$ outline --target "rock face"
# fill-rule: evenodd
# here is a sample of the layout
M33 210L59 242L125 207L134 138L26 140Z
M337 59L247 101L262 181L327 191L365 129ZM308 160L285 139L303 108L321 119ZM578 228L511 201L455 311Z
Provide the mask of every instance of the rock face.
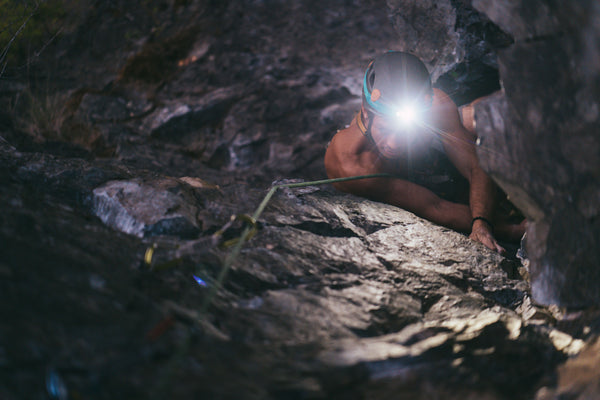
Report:
M494 24L483 14L474 9L469 0L445 0L441 1L427 0L388 0L387 4L391 12L395 28L398 33L399 50L407 51L416 55L427 65L435 85L448 93L459 106L499 89L496 53L497 48L505 46L513 42L511 36Z
M130 168L125 171L110 163L63 159L31 153L20 153L4 142L0 150L3 181L8 183L0 198L1 205L14 211L2 217L2 315L12 322L0 328L3 382L0 393L5 399L31 397L40 392L35 383L46 380L46 390L108 399L121 392L139 398L166 393L183 399L200 390L208 398L404 398L408 399L531 398L564 357L578 352L585 342L553 327L551 312L530 306L527 283L517 277L515 264L456 233L432 224L394 207L334 192L326 186L277 191L259 221L259 230L234 262L215 298L212 290L217 287L223 260L232 253L217 243L240 234L235 223L217 238L216 222L226 226L229 214L252 211L266 192L235 184L220 189L196 178L170 178ZM147 234L149 214L156 219L176 212L203 232L192 236L190 232L167 228ZM104 218L122 213L120 220Z
M336 131L351 121L360 104L360 77L373 55L395 47L396 37L383 0L361 4L340 0L325 4L319 1L260 1L248 0L232 2L168 1L151 8L142 0L91 6L83 22L55 43L38 72L40 79L66 98L68 105L64 125L91 126L99 139L88 147L95 156L118 158L126 163L151 170L158 169L174 176L197 176L207 169L269 183L275 178L322 178L325 174L322 161L326 144ZM73 129L73 136L90 143L83 129ZM22 139L16 134L10 141L14 143ZM32 120L26 112L23 121Z
M597 249L600 232L598 217L600 200L599 77L596 66L600 58L599 6L594 0L565 4L549 1L435 1L388 0L402 49L416 53L427 63L438 86L447 91L458 104L494 90L494 76L469 66L480 65L499 70L504 91L477 105L476 120L481 142L479 155L484 167L532 221L528 229L527 247L531 262L532 290L536 300L543 303L577 307L599 304L600 253Z
M549 1L521 2L517 1L497 2L478 0L472 4L515 38L515 44L499 52L498 57L504 90L476 107L476 120L481 142L478 152L484 167L505 190L531 221L527 234L527 248L531 261L532 295L540 303L578 307L600 304L600 222L598 218L600 199L600 75L595 67L600 59L600 7L597 2L558 3Z
M132 234L140 237L170 234L188 238L197 236L200 232L196 222L197 210L192 201L182 202L176 193L180 190L179 185L171 180L157 181L153 187L136 181L111 181L93 190L94 200L94 213L106 224L125 233Z
M238 238L272 183L287 179L322 179L324 150L334 131L350 121L359 106L361 76L369 60L377 53L400 46L384 1L313 0L173 1L119 0L90 2L79 10L84 18L46 47L42 63L31 65L33 87L0 79L0 141L0 316L0 399L206 398L211 399L521 399L596 396L596 374L584 367L597 359L600 316L594 311L569 312L535 303L517 262L491 252L458 233L436 226L400 209L335 192L328 186L278 190L254 225L258 231L234 259L231 241ZM445 65L440 81L456 72L457 84L477 60L493 69L496 65L485 39L491 31L514 35L518 46L542 44L542 40L524 41L498 20L505 33L465 1L439 2L439 37L468 49L459 59L443 57L421 40L418 47ZM548 218L551 204L569 207L562 191L574 176L556 167L556 181L540 181L518 200L536 222L547 221L548 237L560 233ZM490 124L479 121L484 131L511 121L509 96L486 103ZM533 246L533 254L585 257L568 241L555 248ZM593 190L572 198L589 221L597 209ZM584 169L589 177L593 140L572 166ZM555 19L542 13L535 26L541 36ZM559 148L544 148L548 154L579 151L564 140ZM575 86L576 93L596 94L597 86ZM35 84L52 91L36 102ZM434 20L413 15L407 24L428 23ZM499 129L495 140L518 142ZM597 80L595 68L576 70ZM533 244L543 230L532 229ZM482 146L494 140L490 129ZM419 2L423 11L435 3ZM426 34L415 26L417 39Z
M401 50L414 53L430 67L433 80L437 80L438 77L450 69L464 58L464 49L458 46L460 35L454 28L456 24L457 13L450 0L438 1L391 0L387 2L392 12L395 26L398 32Z

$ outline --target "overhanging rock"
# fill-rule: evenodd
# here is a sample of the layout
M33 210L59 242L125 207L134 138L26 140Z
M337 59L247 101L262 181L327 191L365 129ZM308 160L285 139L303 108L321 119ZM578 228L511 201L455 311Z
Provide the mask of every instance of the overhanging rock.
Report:
M472 7L470 0L386 0L395 29L398 33L398 50L406 51L415 54L427 65L435 85L449 94L453 100L459 104L464 104L499 88L496 54L497 49L506 46L512 42L512 38L484 15Z
M498 54L504 92L477 104L475 116L481 141L478 152L482 165L505 190L531 221L528 227L527 249L531 262L532 295L539 303L578 307L600 304L600 200L600 100L600 74L597 67L600 56L600 5L594 1L566 2L541 1L529 2L495 2L480 0L473 4L508 31L515 35L516 43Z

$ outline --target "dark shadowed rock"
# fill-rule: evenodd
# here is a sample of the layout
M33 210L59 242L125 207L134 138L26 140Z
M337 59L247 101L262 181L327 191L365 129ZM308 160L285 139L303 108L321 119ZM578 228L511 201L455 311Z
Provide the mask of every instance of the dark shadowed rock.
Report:
M399 49L415 54L425 62L436 86L447 92L458 105L463 104L499 89L498 68L496 57L496 50L511 43L513 39L484 15L472 7L470 0L420 1L413 0L388 0L387 4L390 10L394 24L399 36Z
M18 335L29 338L13 350L0 346L0 363L8 368L10 383L3 394L26 394L38 379L60 380L68 390L85 394L103 388L99 399L124 391L141 398L165 390L181 391L181 397L200 389L210 398L279 398L282 393L319 398L390 397L402 392L401 398L457 398L475 393L492 398L530 398L565 356L577 353L584 343L575 335L556 330L553 318L542 319L544 310L531 305L526 281L510 279L504 270L506 260L463 235L432 224L398 208L334 192L324 187L278 190L259 220L257 235L245 245L204 314L200 313L230 251L217 246L221 239L213 234L234 214L251 212L266 192L235 183L219 189L196 177L170 178L130 168L127 173L140 178L107 179L109 168L102 163L44 158L44 171L61 171L68 167L72 177L89 176L84 179L61 179L62 192L28 189L31 180L52 178L52 172L34 173L40 162L33 154L19 152L3 143L1 176L10 188L0 196L0 204L15 211L4 218L0 235L8 247L3 248L0 269L3 278L3 314L11 316L12 323L0 329L1 343L13 342ZM77 191L94 199L94 209L84 202L66 206L61 196ZM24 304L17 292L28 288L40 291ZM241 227L234 224L223 233L223 239L235 238ZM27 321L33 318L46 320L43 332ZM135 369L115 370L114 365L145 365ZM239 387L251 388L261 395L240 394ZM28 319L17 318L17 309L28 309ZM25 362L30 363L29 374L15 367ZM101 181L84 172L96 169ZM122 350L106 352L111 343ZM64 323L78 327L64 332ZM226 379L231 385L212 385ZM64 344L78 342L82 348ZM38 279L48 281L39 288Z
M556 77L559 89L573 85L580 124L589 124L598 109L587 99L597 95L597 36L586 34L583 47L556 36L557 58L547 58L561 68L567 64L558 55L586 48L577 72L593 79L587 88L576 79L563 82L562 70L546 70L544 59L532 62L528 51L542 45L541 36L522 43L522 30L554 26L542 8L533 27L496 15L505 33L465 0L438 2L388 1L402 38L393 30L385 0L309 0L175 1L115 0L77 3L84 18L48 44L26 79L45 105L45 97L66 99L59 122L70 130L48 140L30 136L15 123L12 106L26 95L26 86L2 80L0 123L0 289L0 399L58 398L289 399L530 399L536 396L594 396L596 375L581 366L596 360L600 315L590 310L572 312L534 302L524 268L455 232L436 226L397 208L338 193L326 186L278 190L255 225L257 234L243 246L227 272L222 268L233 252L227 245L241 234L272 183L324 178L323 155L333 133L350 121L360 107L361 77L372 56L409 44L440 65L438 83L459 102L498 86L496 51L518 36L517 51L508 49L505 60L529 62L538 70L529 72L525 64L514 69L528 79L507 82L506 91L513 94L538 87L536 79ZM558 148L516 146L534 136L495 134L523 121L505 116L516 106L541 121L547 98L557 93L547 90L533 103L507 98L485 103L484 143L498 143L485 165L502 166L500 150L510 152L521 168L538 152L559 162L533 170L541 176L549 168L554 178L544 181L520 168L511 179L494 174L499 181L528 189L511 192L536 222L530 233L534 244L543 236L563 238L554 248L535 245L529 249L545 256L586 260L589 252L574 243L596 244L574 229L577 221L583 226L597 216L598 190L592 183L569 202L563 191L577 179L596 177L595 141L579 134L582 125L573 125L574 141L562 139ZM557 225L546 219L554 204L565 209L575 204L583 217L567 214ZM529 6L503 1L499 14L505 9L532 11ZM400 27L400 8L412 18ZM572 232L566 239L560 229Z
M599 357L600 353L600 340L596 338L588 343L578 356L569 360L563 365L559 367L558 372L559 377L557 388L543 388L537 393L536 400L552 400L566 398L580 400L597 398L600 391L600 377L597 366L600 361Z
M528 227L527 248L531 263L532 295L537 302L576 307L599 304L600 260L599 246L600 234L599 212L600 174L599 99L600 75L590 67L589 61L598 59L600 7L593 1L572 3L538 2L508 2L502 3L479 1L475 4L482 11L490 10L490 16L516 35L517 42L499 53L499 62L504 91L479 104L476 110L476 120L481 142L478 151L483 166L505 190L531 221Z
M191 99L187 102L182 102L183 99L178 99L176 103L164 107L159 109L152 115L147 118L149 126L146 128L153 137L167 141L178 142L184 137L192 133L195 128L205 125L215 124L224 119L231 104L242 97L243 91L239 88L232 87L218 89L198 99Z
M576 4L560 4L554 1L542 0L523 1L518 0L495 1L491 0L471 0L473 7L482 12L503 30L511 35L516 41L520 41L547 36L561 35L578 28L583 9L577 9L587 1Z
M386 2L390 8L394 21L394 25L398 33L401 49L415 54L425 62L431 70L432 76L434 81L441 75L448 71L456 64L464 59L464 50L458 46L459 34L455 29L457 14L450 0L436 1L390 0Z

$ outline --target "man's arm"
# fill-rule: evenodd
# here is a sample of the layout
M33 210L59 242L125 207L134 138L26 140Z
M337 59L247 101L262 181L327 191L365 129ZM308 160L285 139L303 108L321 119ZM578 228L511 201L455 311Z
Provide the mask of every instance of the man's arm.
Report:
M487 247L501 253L505 251L497 242L493 235L491 223L493 218L496 194L496 187L491 179L481 168L475 151L475 143L476 137L464 128L459 118L456 106L448 96L439 90L436 101L441 117L441 136L445 151L449 158L459 171L470 182L470 206L471 218L480 217L472 223L470 238L483 244Z
M383 202L400 207L438 224L463 232L471 232L471 212L468 206L447 201L440 198L428 189L405 180L394 178L372 178L343 182L333 184L337 189L374 200ZM336 133L327 149L324 161L327 173L329 178L335 178L364 175L385 172L392 172L384 168L379 158L375 153L368 151L361 152L355 150L359 146L354 142L363 140L361 132L355 133L350 128Z
M336 184L336 188L340 190L399 207L437 224L459 231L467 233L471 231L471 209L466 205L447 201L441 198L426 188L408 181L396 178L372 178L356 181L350 181ZM359 175L363 173L355 173Z
M487 247L503 254L506 250L499 245L493 235L491 223L493 217L496 197L496 188L491 179L481 168L477 161L471 170L470 191L470 207L473 218L479 217L480 219L473 220L473 223L470 238L482 243Z
M471 208L465 205L446 201L440 198L428 189L405 180L392 178L373 178L333 184L337 189L364 197L394 205L407 210L440 225L459 231L467 233L472 232L471 222L472 218ZM335 135L327 149L324 161L327 173L329 178L335 178L364 175L385 172L391 172L383 167L378 156L371 151L360 151L361 145L356 143L364 142L363 136L359 131L353 132L353 127L340 131ZM468 170L466 163L461 163L459 169ZM478 228L476 222L472 228ZM475 197L472 202L479 202Z
M396 178L370 178L366 179L335 183L336 189L374 200L397 206L440 225L462 232L470 232L471 224L471 209L466 205L450 202L442 199L428 189L405 180ZM366 154L356 157L349 155L340 155L330 147L326 152L325 162L328 178L335 178L364 175L376 173L387 172L377 167L376 157L371 154Z
M339 190L400 207L432 222L462 232L471 233L470 238L482 243L491 249L500 252L505 250L498 245L491 232L489 226L482 221L475 221L471 226L472 212L470 207L466 205L447 201L439 197L428 189L405 180L394 178L371 178L361 180L338 183L333 185ZM375 171L357 168L347 174L339 175L332 173L328 170L330 177L353 176L373 173ZM507 225L507 229L513 229Z

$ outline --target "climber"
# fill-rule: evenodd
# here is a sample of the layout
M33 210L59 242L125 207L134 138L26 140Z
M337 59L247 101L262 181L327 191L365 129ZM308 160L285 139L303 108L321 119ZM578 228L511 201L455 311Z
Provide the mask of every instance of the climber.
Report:
M400 207L435 223L461 232L470 233L469 237L500 253L506 252L496 238L508 241L518 241L524 233L526 221L519 217L518 221L510 220L504 211L497 207L499 190L480 166L475 151L476 136L471 105L459 109L446 93L432 86L428 70L418 58L408 53L391 51L376 57L367 68L363 81L361 109L349 125L334 136L326 150L325 165L328 176L332 178L379 173L391 173L399 178L376 178L336 183L335 187L340 190Z

